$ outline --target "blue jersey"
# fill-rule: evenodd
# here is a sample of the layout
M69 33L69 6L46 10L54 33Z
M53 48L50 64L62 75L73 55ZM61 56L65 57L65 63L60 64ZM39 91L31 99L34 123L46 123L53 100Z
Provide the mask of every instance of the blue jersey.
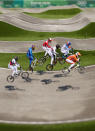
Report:
M32 58L33 60L32 48L29 48L27 53L27 57L30 58Z

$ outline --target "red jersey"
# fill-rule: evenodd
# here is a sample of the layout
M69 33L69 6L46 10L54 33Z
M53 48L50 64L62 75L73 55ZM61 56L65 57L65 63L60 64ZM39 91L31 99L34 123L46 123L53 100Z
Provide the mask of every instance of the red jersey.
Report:
M49 44L48 40L44 42L43 45L45 47L51 48L51 46Z

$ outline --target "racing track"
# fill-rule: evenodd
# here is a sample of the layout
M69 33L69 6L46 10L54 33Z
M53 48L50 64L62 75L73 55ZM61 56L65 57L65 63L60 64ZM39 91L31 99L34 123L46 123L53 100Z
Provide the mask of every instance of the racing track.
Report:
M26 53L29 47L31 47L32 44L36 46L35 51L36 52L41 52L43 51L42 46L42 45L45 40L39 40L37 41L0 41L0 53ZM57 38L53 38L55 39L51 44L51 46L55 46L57 43L61 45L62 46L65 42L65 40L67 40L71 41L72 45L72 46L74 49L83 50L95 50L95 40L94 38L90 39L77 39L69 38L59 37L55 37Z
M87 9L83 9L83 12L71 18L67 19L52 20L48 20L37 18L35 18L31 16L27 15L22 12L23 10L22 11L16 10L17 11L8 10L3 14L0 15L0 21L4 21L5 22L13 25L23 29L26 30L42 32L70 32L74 31L79 30L87 25L91 22L95 22L95 9L91 9L88 11Z
M14 83L9 83L6 81L6 77L11 73L10 70L4 69L0 69L0 118L0 122L4 122L8 121L15 122L15 121L19 123L22 122L30 122L28 123L34 122L38 123L55 122L66 122L74 120L74 121L86 119L94 119L95 117L95 70L95 66L93 67L87 68L85 73L80 75L77 71L73 71L67 76L65 78L61 71L51 72L35 72L31 75L30 73L30 77L28 81L24 80L20 78L16 79Z
M80 75L77 71L73 71L66 77L65 78L61 71L51 72L45 72L37 71L39 72L34 72L27 81L20 78L20 77L16 79L14 83L9 83L6 81L6 77L12 72L9 70L0 68L0 122L15 123L32 124L34 123L39 124L52 123L59 123L76 121L91 120L95 119L95 87L95 66L89 68L87 68L85 73ZM26 44L26 42L5 42L1 41L0 44L0 52L4 52L7 53L12 51L13 52L26 52L27 48L30 47L30 44L35 44L40 45L36 51L42 51L41 49L41 45L42 41L33 41ZM72 46L76 48L76 49L89 50L95 50L95 46L94 39L81 40L73 39L67 39L72 42ZM56 38L57 43L63 44L64 42L64 38ZM16 48L14 50L14 44L16 44Z

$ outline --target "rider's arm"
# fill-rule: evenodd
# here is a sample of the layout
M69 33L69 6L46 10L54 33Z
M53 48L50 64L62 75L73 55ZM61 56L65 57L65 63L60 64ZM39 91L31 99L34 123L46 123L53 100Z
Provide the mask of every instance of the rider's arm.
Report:
M52 48L51 47L48 43L47 41L46 45L48 48Z
M76 58L75 56L75 61L78 62L79 62L79 58Z

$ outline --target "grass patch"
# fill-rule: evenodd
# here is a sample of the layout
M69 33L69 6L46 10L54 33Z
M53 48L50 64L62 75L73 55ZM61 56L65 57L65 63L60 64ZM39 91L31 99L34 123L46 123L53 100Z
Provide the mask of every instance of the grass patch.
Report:
M95 121L91 121L89 122L81 122L77 123L63 124L59 124L45 125L24 125L10 124L0 124L0 130L3 131L12 131L10 130L17 131L91 131L89 130L94 131L95 131Z
M5 41L32 41L46 39L50 37L54 38L55 37L62 37L77 38L95 38L95 22L91 23L82 29L77 31L71 32L42 32L28 31L21 29L11 25L4 22L0 22L0 40Z
M40 13L32 13L24 12L25 14L35 17L47 19L63 19L70 18L76 15L81 12L83 11L78 8L73 8L71 9L62 9L50 10Z
M17 62L21 64L20 65L24 68L22 69L27 70L29 65L29 63L28 58L27 58L25 53L0 53L0 59L1 63L0 61L0 67L4 67L7 68L8 66L8 62L15 56L19 56L19 62ZM81 65L86 66L90 65L94 65L95 63L94 58L95 60L95 51L80 51L81 55L82 53L81 60ZM50 59L49 59L41 66L39 66L35 67L35 70L44 70L45 72L46 68L46 65L50 63ZM65 63L67 64L61 65L58 63L54 66L54 70L61 70L64 66L68 66L70 64ZM38 58L41 58L44 54L44 52L40 52L42 53L35 53L34 56Z

